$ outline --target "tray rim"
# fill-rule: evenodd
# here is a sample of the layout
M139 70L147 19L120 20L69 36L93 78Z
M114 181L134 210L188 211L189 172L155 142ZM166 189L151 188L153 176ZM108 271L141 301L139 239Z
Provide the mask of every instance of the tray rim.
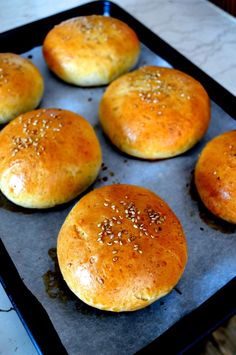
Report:
M233 118L236 119L236 99L231 93L158 36L116 3L109 1L98 0L81 5L9 30L0 34L1 52L7 52L22 53L42 44L45 34L56 24L68 18L86 14L107 14L120 19L129 24L136 32L141 42L176 68L191 75L201 82L208 92L211 99ZM203 303L178 321L152 342L139 351L140 354L158 350L174 353L184 353L214 330L224 321L236 313L236 305L233 299L236 289L236 277L235 277ZM0 281L13 304L19 316L38 352L44 354L52 352L51 342L45 341L50 333L53 340L53 350L57 347L60 354L67 353L44 308L22 281L14 264L0 238L0 255L6 262L11 273L4 267L0 267ZM39 316L40 322L33 317L29 317L29 309L34 309ZM17 294L20 288L27 301L27 306ZM35 33L34 37L28 38L26 33ZM207 321L202 322L203 317L207 314ZM9 281L12 277L17 287ZM194 329L190 326L193 321L195 325ZM185 332L184 339L180 336Z

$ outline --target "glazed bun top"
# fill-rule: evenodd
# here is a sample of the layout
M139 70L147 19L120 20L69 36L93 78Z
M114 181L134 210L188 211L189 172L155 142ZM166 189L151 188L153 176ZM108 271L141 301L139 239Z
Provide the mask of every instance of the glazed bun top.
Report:
M122 74L126 72L135 65L138 59L140 51L140 43L134 31L127 25L123 22L115 18L97 15L92 15L73 18L63 22L52 29L45 38L43 45L43 53L46 61L50 69L63 80L69 83L81 86L94 86L107 84Z
M44 87L43 79L39 71L34 64L33 64L28 60L18 55L11 53L0 53L0 124L5 123L13 119L20 114L31 110L37 107L42 98Z
M157 159L166 158L178 155L189 149L201 139L208 127L210 116L210 104L208 96L201 84L187 74L174 69L151 66L146 66L132 72L124 75L111 83L105 92L100 104L100 119L103 129L114 145L124 152L133 156L146 159Z
M95 180L101 165L101 151L99 142L92 127L84 118L77 114L70 111L57 109L40 109L23 114L12 121L0 132L0 189L7 198L13 202L21 206L31 208L48 208L68 201L74 198L83 191Z
M204 204L213 214L222 219L231 223L236 223L236 129L222 134L209 141L202 151L196 165L195 174L195 181L198 192Z
M101 309L113 311L132 311L146 306L168 293L176 284L183 272L187 259L187 248L184 233L180 223L174 213L162 199L152 192L144 188L130 185L112 185L96 189L84 196L70 212L59 233L57 248L59 265L64 278L71 290L81 299L90 305Z

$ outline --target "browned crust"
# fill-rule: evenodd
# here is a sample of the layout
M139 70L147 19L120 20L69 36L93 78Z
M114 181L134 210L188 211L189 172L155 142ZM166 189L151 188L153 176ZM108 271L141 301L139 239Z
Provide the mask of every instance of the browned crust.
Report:
M108 83L120 75L128 71L137 62L140 51L140 43L134 31L127 25L118 19L97 15L79 17L68 20L56 26L49 32L44 41L43 46L43 53L46 61L50 69L63 80L69 83L81 86L90 86L103 85Z
M20 114L31 110L37 107L42 98L44 87L43 79L39 71L34 64L33 64L28 60L18 55L10 53L0 53L0 124L11 120Z
M189 149L201 139L208 127L210 116L210 105L208 96L206 92L199 82L187 75L175 69L163 68L152 66L148 66L124 75L109 85L100 103L100 121L105 132L113 143L121 150L131 155L142 158L149 159L157 159L166 158L178 155Z
M93 130L89 123L79 115L69 111L56 109L40 109L21 115L7 125L0 133L0 188L7 198L15 203L25 207L34 208L48 208L68 201L74 198L89 186L95 179L98 173L101 163L101 151L99 143Z
M231 223L236 223L236 130L234 130L220 135L211 140L203 149L196 165L195 174L195 181L198 192L204 204L213 214Z
M137 186L127 185L111 185L94 190L81 199L69 214L60 231L57 246L58 258L61 271L67 284L77 296L90 305L101 309L113 311L131 311L145 307L170 291L178 281L182 274L187 260L187 248L184 233L180 223L177 218L165 202L149 190Z

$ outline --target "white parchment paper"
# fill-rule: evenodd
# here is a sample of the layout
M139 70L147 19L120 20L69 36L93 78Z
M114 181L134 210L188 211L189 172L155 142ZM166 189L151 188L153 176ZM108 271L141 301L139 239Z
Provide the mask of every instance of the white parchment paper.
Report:
M23 55L25 57L32 56L31 60L38 66L45 80L45 92L41 107L56 107L72 110L82 115L94 126L102 147L104 164L99 176L93 187L98 187L105 184L120 183L136 184L151 189L167 201L181 221L187 236L189 257L188 263L184 274L176 289L159 301L140 311L118 314L99 311L84 304L71 295L56 277L60 276L56 265L48 253L51 248L55 248L58 232L67 214L79 198L65 206L47 211L28 211L13 206L1 197L0 218L0 234L8 251L25 283L45 308L69 354L131 354L140 349L156 338L182 317L207 299L236 275L236 234L234 228L219 225L212 220L191 196L190 191L192 173L199 153L208 140L221 133L236 128L236 122L219 108L216 104L212 103L212 116L210 128L201 142L188 152L176 158L152 162L139 160L125 155L113 147L103 134L98 122L98 105L105 88L89 88L83 89L65 84L49 72L43 59L40 46ZM168 66L170 65L143 46L141 58L137 66L150 65ZM49 277L48 291L45 286L45 278Z

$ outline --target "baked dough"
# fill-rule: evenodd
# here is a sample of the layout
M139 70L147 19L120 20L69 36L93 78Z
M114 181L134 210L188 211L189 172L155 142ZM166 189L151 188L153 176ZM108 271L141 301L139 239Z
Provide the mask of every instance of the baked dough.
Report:
M141 187L129 185L111 185L96 189L84 196L71 211L65 221L60 231L57 246L58 259L61 272L70 289L84 302L96 308L117 312L126 311L133 311L145 307L168 293L176 285L184 270L187 259L187 248L184 233L180 223L175 215L165 202L153 192Z
M47 208L64 203L74 198L87 188L95 179L100 168L101 162L101 149L97 138L91 125L83 118L77 114L69 111L57 109L41 109L30 112L21 115L7 125L0 133L0 188L3 194L10 200L18 205L29 208Z
M202 151L195 168L195 184L201 199L206 207L215 215L220 218L231 223L236 223L236 129L222 134L208 142Z
M43 53L46 61L50 69L59 77L63 80L69 83L81 86L95 86L107 84L120 75L126 72L137 63L140 52L140 43L134 31L127 25L123 22L115 18L98 15L77 17L63 22L52 29L47 35L43 44Z
M32 110L37 107L42 98L44 87L43 79L39 71L34 64L33 64L28 60L18 55L10 53L0 53L0 120L0 124L5 123L13 119L22 113Z
M121 151L133 156L146 159L159 159L171 157L178 155L186 151L199 141L207 130L210 118L210 107L208 95L200 83L186 74L174 69L151 66L147 66L122 76L109 85L103 96L100 105L100 121L104 131L110 139L112 143L118 147Z

